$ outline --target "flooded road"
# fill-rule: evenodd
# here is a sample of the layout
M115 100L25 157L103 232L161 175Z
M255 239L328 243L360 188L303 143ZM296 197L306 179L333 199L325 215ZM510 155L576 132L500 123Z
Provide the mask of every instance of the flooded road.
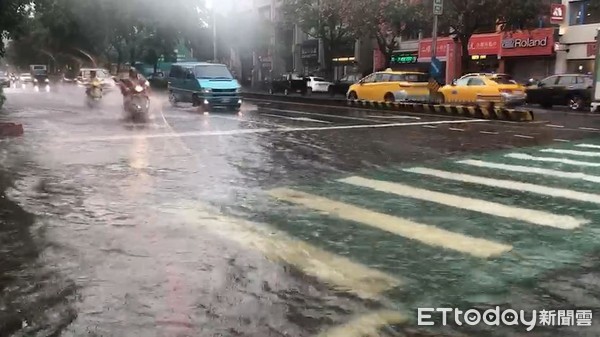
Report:
M519 309L597 309L600 281L595 254L600 246L598 199L600 195L600 139L591 131L561 130L541 124L527 126L467 119L327 108L314 109L245 103L240 113L212 112L204 114L189 106L171 107L159 93L152 99L152 111L147 123L133 124L124 121L118 92L107 95L98 109L85 108L83 93L76 88L62 87L47 94L18 89L7 90L8 101L0 120L23 123L25 137L0 141L0 336L381 336L521 335L523 328L504 327L491 331L486 327L416 327L417 307L485 308L496 305ZM593 327L564 327L558 331L570 336L598 336L595 322ZM557 330L540 326L535 336L555 336Z

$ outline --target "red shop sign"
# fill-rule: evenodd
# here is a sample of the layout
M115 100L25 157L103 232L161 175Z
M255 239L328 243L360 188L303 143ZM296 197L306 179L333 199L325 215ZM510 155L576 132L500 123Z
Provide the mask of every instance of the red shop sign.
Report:
M597 43L595 42L589 42L591 43L587 43L587 56L589 57L594 56L596 55Z
M554 3L552 4L551 5L551 18L550 18L552 23L561 23L564 21L566 9L566 6L562 4L558 4Z
M419 59L424 58L431 58L432 54L432 42L431 38L426 40L421 40L419 43L419 48L418 55ZM452 41L450 37L437 38L437 48L436 56L438 59L446 57L448 46Z
M500 51L501 41L501 35L496 33L492 34L475 34L470 38L468 47L469 55L498 55Z
M524 56L539 56L552 55L555 40L554 39L554 28L543 28L541 29L536 29L531 31L509 32L503 34L502 41L501 56L505 57Z

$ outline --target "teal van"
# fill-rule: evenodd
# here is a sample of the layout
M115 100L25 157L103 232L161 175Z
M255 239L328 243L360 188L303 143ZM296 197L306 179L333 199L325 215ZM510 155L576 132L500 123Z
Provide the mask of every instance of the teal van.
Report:
M233 76L225 65L212 63L200 62L182 62L171 65L168 83L169 97L171 104L175 105L179 102L191 103L195 106L201 106L209 108L216 107L239 109L242 102L240 92L241 86Z

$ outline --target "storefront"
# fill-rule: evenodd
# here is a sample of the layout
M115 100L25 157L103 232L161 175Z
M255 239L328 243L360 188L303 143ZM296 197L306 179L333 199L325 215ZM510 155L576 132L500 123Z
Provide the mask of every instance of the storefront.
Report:
M338 80L347 74L356 72L358 67L355 56L355 41L349 41L342 47L333 53L332 63L333 69L333 76L332 80Z
M463 69L461 73L476 72L493 72L508 73L517 79L542 78L552 73L555 56L554 51L554 29L538 29L527 31L483 34L476 34L471 37L468 47L470 61L467 69ZM444 64L453 41L449 38L438 38L436 58ZM429 64L431 59L431 38L420 42L418 63ZM459 56L460 51L456 51Z
M302 43L301 48L301 55L302 63L304 68L303 73L307 74L319 71L320 66L319 61L319 40L315 39L310 39L312 40L307 40Z

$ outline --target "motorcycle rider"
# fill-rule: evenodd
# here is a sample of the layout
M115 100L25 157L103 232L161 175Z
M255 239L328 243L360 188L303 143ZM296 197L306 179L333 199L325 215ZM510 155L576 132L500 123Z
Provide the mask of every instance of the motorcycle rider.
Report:
M148 82L142 75L138 73L136 69L132 67L129 71L128 78L121 80L120 88L124 99L124 106L126 107L132 93L134 93L136 86L140 85L144 88L144 92L148 90Z
M87 86L86 87L86 95L90 96L91 90L95 87L99 87L101 91L102 90L101 86L101 82L99 78L97 78L97 73L95 70L91 70L90 73L90 80Z

